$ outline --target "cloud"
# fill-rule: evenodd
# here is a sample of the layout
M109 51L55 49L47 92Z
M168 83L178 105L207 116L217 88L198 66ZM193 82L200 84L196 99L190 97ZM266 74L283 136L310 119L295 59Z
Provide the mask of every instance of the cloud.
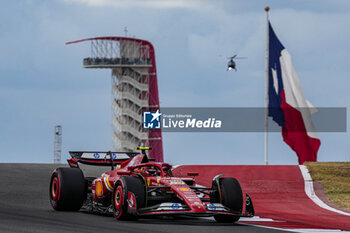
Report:
M0 117L0 146L7 159L1 157L0 161L48 162L53 148L53 129L55 124L63 124L64 130L63 150L103 150L110 147L110 70L89 70L81 68L81 60L90 54L90 43L67 46L63 42L76 39L104 35L122 34L125 25L139 37L151 41L156 49L158 81L162 107L181 106L264 106L265 14L263 1L197 0L61 0L56 1L7 1L0 10L1 28L0 49L4 55L0 59L0 98L2 113ZM329 2L320 0L316 5L307 1L294 2L276 1L271 5L270 18L277 35L292 55L305 95L316 106L343 106L350 107L348 99L349 73L347 65L349 58L350 34L346 27L350 17L350 2L341 0ZM179 134L163 133L166 159L176 163L196 163L200 161L219 163L263 163L263 136L259 134ZM323 134L322 144L319 154L320 160L349 160L349 134ZM270 154L271 162L296 164L294 152L281 140L281 134L271 134ZM238 72L226 72L227 57L235 54L249 58L237 61ZM210 145L214 140L218 144L209 150L202 145ZM24 151L13 153L13 148L20 146ZM233 142L236 147L227 150ZM211 154L220 155L219 159Z
M238 54L240 56L248 56L250 60L254 58L254 63L257 59L256 58L257 50L260 53L264 45L263 39L265 35L264 30L265 22L261 21L263 14L255 13L255 12L243 14L233 14L231 15L223 10L221 10L221 14L216 17L210 22L205 23L208 33L204 30L200 31L196 30L191 31L188 37L188 46L191 57L197 62L202 65L219 64L228 57Z
M107 7L130 8L142 8L171 9L196 9L200 8L202 4L198 1L175 0L135 0L131 1L125 0L62 0L66 3L75 4L81 4L93 7Z

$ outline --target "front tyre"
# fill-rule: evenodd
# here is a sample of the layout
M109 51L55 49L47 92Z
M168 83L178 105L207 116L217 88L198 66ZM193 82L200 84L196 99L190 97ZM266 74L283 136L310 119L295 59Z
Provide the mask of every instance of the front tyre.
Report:
M114 187L112 199L114 216L119 220L136 220L138 217L137 209L143 208L145 205L145 187L144 183L140 178L131 176L123 176L115 183Z
M84 176L82 172L79 168L57 168L53 173L51 177L50 183L49 196L51 205L55 210L70 211L75 211L79 210L82 206L86 198L86 184Z
M234 212L238 214L242 214L243 202L243 197L242 190L240 184L237 179L233 178L219 178L219 184L213 184L213 189L216 190L217 195L216 196L211 198L213 202L214 201L218 201L224 205L225 206L229 208ZM239 216L227 215L215 215L214 217L217 222L224 223L232 223L238 221L240 217Z

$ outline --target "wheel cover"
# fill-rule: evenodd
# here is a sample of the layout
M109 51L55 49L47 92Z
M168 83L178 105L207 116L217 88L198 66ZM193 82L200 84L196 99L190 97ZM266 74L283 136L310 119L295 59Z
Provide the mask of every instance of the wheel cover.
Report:
M57 177L55 177L52 182L51 188L51 192L52 200L56 201L58 196L59 187L58 186L58 181Z
M123 196L123 191L121 186L118 186L115 193L114 197L114 201L115 209L119 212L121 210L124 197Z

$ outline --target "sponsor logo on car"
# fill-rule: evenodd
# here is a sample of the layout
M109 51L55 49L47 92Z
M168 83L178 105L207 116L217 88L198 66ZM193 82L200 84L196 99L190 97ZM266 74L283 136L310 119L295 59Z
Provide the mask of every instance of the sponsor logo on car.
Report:
M175 178L163 178L162 180L166 181L164 182L169 182L170 185L178 185L183 184L185 183L181 180L183 179Z
M179 188L179 190L184 191L190 191L190 188Z
M171 207L171 208L175 210L180 209L180 207L181 207L179 203L173 203Z
M211 203L211 204L208 205L208 210L216 210L216 206L215 205Z

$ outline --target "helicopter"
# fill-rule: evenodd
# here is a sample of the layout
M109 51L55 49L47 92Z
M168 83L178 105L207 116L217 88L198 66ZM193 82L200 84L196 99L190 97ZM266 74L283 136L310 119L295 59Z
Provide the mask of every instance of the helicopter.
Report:
M236 67L236 63L235 63L234 59L244 59L248 57L237 57L237 54L231 57L227 57L227 59L230 59L227 65L227 71L230 70L235 69L233 70L237 71Z

